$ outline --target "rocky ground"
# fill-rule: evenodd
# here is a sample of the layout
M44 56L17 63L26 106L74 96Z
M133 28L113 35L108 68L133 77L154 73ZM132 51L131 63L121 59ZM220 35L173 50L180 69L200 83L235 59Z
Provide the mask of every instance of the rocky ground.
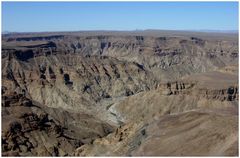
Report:
M142 31L144 32L88 32L20 34L3 35L2 48L2 156L238 156L238 34L182 32Z

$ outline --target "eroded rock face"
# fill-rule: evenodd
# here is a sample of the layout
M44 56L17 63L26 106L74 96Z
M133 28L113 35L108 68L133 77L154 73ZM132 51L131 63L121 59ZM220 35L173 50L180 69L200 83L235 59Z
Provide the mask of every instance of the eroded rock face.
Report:
M55 109L44 107L41 105L33 103L32 101L22 94L11 93L9 94L4 93L2 96L2 118L3 116L2 125L2 156L29 156L33 155L38 156L66 156L73 152L76 148L97 138L102 137L108 134L113 131L113 128L109 125L103 122L99 121L93 116L88 115L83 113L76 113L72 112L64 111L60 109ZM87 128L91 128L90 132Z
M6 49L3 50L2 56L13 56L21 60L25 61L37 56L49 56L59 54L77 54L85 57L98 56L107 56L125 60L126 61L136 62L140 65L144 65L145 68L150 69L158 77L160 72L161 79L165 78L168 79L174 78L195 72L204 72L228 65L230 63L237 64L238 52L237 41L235 41L235 37L229 39L221 40L223 38L218 38L200 37L188 36L170 37L172 36L160 37L142 36L118 36L110 35L106 36L102 35L96 36L78 36L64 35L59 38L54 38L51 36L38 36L32 37L25 37L7 38L4 40L8 41L7 45L17 41L22 48L23 49L17 51ZM28 41L33 41L31 46ZM51 42L46 43L48 38ZM23 51L32 51L25 53Z
M157 82L152 73L144 69L136 63L120 61L116 59L107 57L103 59L96 57L87 58L76 55L69 56L61 55L55 55L57 56L45 57L38 57L29 61L31 63L31 67L25 67L25 63L21 63L15 59L10 60L4 69L3 76L9 76L10 73L12 77L10 80L14 86L11 88L14 88L19 85L33 97L37 96L40 98L33 98L37 101L45 104L57 104L55 103L47 103L47 99L37 89L42 89L42 91L56 90L56 88L63 93L73 93L92 101L97 102L101 99L132 95L136 93L154 88ZM71 92L64 92L60 89L66 90ZM45 103L42 101L46 99ZM33 94L35 93L39 93L41 94Z
M74 154L76 156L84 156L88 155L93 156L100 156L104 155L109 156L123 155L132 156L164 156L168 155L175 156L183 155L194 156L203 156L226 155L238 155L238 149L237 144L238 140L237 136L237 125L238 119L237 115L232 115L231 110L229 111L231 112L221 111L216 112L218 113L202 111L194 111L173 115L166 115L161 117L157 117L148 123L143 124L139 122L135 124L129 124L116 130L116 132L111 134L104 138L95 140L92 145L84 145L77 149ZM222 128L223 125L227 128ZM197 145L201 143L201 146Z
M57 35L49 33L48 35L43 34L31 35L11 35L3 37L2 56L2 156L9 156L114 156L165 156L172 155L176 156L183 155L237 155L238 143L237 127L238 85L238 45L234 35L209 37L200 35L183 35L179 36L167 35L122 35L110 34L106 35L64 34ZM173 143L177 140L181 143ZM188 131L188 135L183 134Z

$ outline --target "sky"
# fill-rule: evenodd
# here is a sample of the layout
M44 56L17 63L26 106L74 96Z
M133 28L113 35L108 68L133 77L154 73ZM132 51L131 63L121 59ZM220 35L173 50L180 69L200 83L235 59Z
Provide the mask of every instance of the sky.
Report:
M2 31L19 32L32 32L55 31L70 31L93 30L141 30L150 29L173 30L238 30L238 2L2 2Z

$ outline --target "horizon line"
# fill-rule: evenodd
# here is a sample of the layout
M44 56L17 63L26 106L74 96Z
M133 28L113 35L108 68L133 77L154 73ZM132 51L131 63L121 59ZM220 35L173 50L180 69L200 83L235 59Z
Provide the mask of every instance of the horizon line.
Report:
M97 30L71 30L53 31L20 31L2 31L2 34L15 34L20 33L18 34L25 33L52 33L75 32L94 32L98 31L107 32L136 32L153 31L176 31L197 32L207 32L212 33L210 32L217 33L238 33L239 31L239 29L222 30L220 29L143 29L125 30L121 30L115 29L117 30L100 29L95 29Z

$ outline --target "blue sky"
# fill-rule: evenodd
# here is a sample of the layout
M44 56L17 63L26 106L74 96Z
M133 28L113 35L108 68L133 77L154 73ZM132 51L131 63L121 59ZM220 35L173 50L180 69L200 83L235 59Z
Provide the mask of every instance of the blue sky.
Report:
M49 31L67 31L90 30L124 30L147 29L185 30L238 30L238 2L2 2L2 31L30 32Z

